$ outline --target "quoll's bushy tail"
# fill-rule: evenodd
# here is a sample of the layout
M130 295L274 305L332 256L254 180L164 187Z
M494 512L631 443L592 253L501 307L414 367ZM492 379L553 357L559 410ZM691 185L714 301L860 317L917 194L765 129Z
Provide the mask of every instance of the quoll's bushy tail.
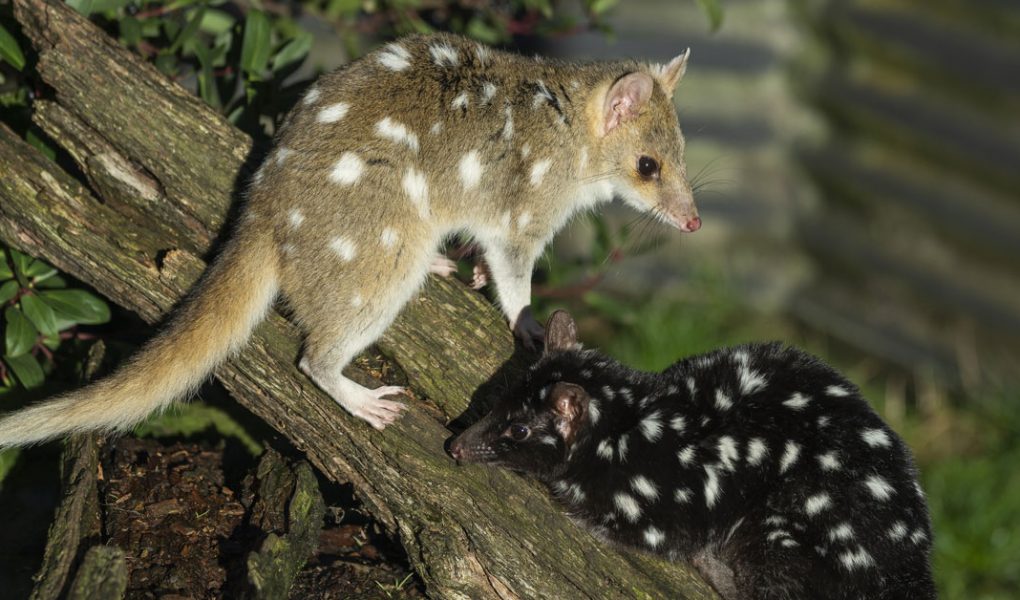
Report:
M278 260L271 236L241 229L233 238L193 293L172 318L167 327L148 343L129 361L108 377L86 387L31 406L0 419L0 448L36 443L71 433L93 430L122 430L132 426L195 390L215 367L243 344L271 306L278 289Z

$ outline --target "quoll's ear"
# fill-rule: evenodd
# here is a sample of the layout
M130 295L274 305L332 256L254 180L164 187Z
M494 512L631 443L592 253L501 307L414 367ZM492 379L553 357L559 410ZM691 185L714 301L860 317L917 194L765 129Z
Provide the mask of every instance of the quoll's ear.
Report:
M622 123L639 115L642 109L651 96L654 85L652 77L646 73L636 72L623 76L612 85L606 95L603 112L602 135L606 135Z
M587 413L590 397L582 387L571 383L559 382L553 386L548 399L552 403L554 413L559 417L557 428L568 447L573 444Z
M657 79L669 98L671 99L677 85L682 79L686 71L688 60L690 56L690 49L688 48L681 54L672 59L670 62L664 65L656 65L654 71Z
M545 330L545 347L544 352L547 354L551 352L569 350L577 347L577 330L576 325L569 313L563 310L557 310L550 317L547 322Z

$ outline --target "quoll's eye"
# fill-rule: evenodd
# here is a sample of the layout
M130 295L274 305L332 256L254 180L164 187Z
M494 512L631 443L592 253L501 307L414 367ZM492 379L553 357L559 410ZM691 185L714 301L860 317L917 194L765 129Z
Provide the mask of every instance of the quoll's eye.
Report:
M521 441L525 440L529 436L530 432L529 428L523 425L519 424L512 424L509 429L509 433L511 438L516 441Z
M638 160L637 168L640 175L645 178L657 178L659 175L660 167L658 162L654 159L648 156L641 156Z

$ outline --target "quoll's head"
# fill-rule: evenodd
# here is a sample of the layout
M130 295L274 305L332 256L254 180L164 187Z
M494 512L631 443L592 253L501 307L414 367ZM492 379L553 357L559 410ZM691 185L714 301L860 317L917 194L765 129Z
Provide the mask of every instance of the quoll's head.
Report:
M674 91L684 74L690 54L688 50L665 65L657 64L622 76L610 84L606 93L595 98L592 113L594 134L600 141L601 172L612 172L613 192L637 210L651 213L661 220L687 233L698 230L701 224L687 177L684 155L685 142L672 99Z
M584 433L590 397L582 387L564 379L569 369L557 367L568 353L578 348L575 323L565 311L557 311L547 322L545 337L545 355L529 371L523 381L513 390L498 400L490 413L456 437L449 445L450 455L460 462L483 463L541 476L554 476L565 464L573 447Z

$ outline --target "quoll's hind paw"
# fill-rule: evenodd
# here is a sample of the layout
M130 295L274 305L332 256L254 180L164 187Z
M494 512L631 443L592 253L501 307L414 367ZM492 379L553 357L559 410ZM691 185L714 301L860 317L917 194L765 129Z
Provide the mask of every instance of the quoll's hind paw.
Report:
M474 290L479 290L485 287L488 283L488 273L486 267L480 262L474 265L473 270L473 274L471 286Z
M381 430L397 420L407 408L405 403L382 399L386 396L406 395L407 389L399 386L385 386L372 390L365 389L364 397L358 399L355 407L351 412L356 416L365 420L375 428Z
M449 277L458 271L457 264L456 262L442 255L437 255L433 257L429 267L429 272L444 277Z
M545 332L544 328L532 315L530 308L525 308L521 312L516 322L512 325L512 329L515 335L528 350L535 350L543 341Z

